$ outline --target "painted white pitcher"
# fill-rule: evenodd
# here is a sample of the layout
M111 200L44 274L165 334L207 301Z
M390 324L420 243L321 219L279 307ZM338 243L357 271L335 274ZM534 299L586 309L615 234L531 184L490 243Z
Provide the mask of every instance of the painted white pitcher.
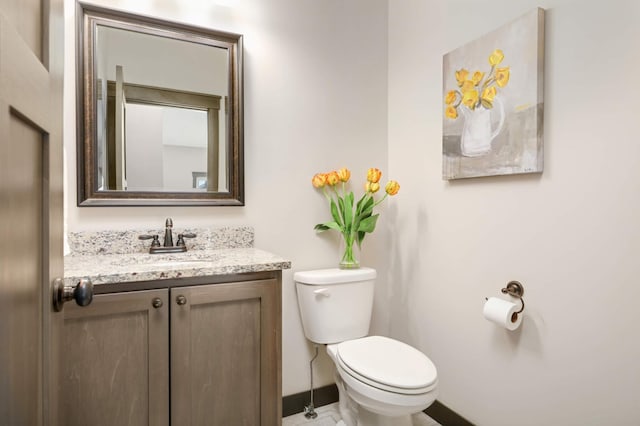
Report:
M460 109L464 118L464 123L461 138L461 152L464 157L476 157L484 155L491 150L491 142L500 132L503 126L505 117L503 104L498 98L494 98L493 109L486 109L481 106L472 111L464 107ZM497 127L492 130L491 126L492 122L491 117L492 111L499 114Z

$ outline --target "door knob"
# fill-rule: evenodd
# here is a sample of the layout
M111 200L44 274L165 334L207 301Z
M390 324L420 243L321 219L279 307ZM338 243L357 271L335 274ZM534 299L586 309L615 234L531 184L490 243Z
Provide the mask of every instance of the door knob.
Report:
M90 279L86 278L81 279L77 285L73 286L65 286L62 279L59 278L55 280L53 290L53 300L54 310L58 312L62 310L64 303L71 300L75 300L77 304L82 307L89 305L93 298L93 285Z
M187 300L185 296L183 295L178 295L176 298L176 303L179 305L185 305L187 302Z

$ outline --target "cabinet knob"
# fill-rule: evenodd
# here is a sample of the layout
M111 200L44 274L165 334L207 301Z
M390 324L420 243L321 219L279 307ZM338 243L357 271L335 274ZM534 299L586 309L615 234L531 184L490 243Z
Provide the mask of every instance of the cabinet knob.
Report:
M178 295L176 298L176 303L179 305L185 305L187 302L187 300L185 296L183 295Z
M163 302L161 298L160 298L157 297L152 300L152 306L157 309L163 306Z

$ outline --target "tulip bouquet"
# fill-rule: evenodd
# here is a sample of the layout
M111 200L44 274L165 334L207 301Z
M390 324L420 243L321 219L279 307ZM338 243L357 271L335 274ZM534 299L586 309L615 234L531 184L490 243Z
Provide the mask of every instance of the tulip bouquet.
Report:
M379 191L382 172L376 168L370 168L367 173L363 196L356 203L353 191L347 191L346 184L350 180L351 173L347 168L325 173L319 173L313 176L312 183L315 188L322 189L324 195L330 205L330 209L333 220L316 225L314 229L319 232L333 229L341 233L345 247L340 264L340 268L358 268L359 264L353 249L354 242L360 247L367 233L372 233L375 229L379 214L373 214L373 209L389 195L393 196L398 193L400 186L396 181L391 180L385 185L385 195L376 201L375 194Z
M445 96L445 116L451 119L455 119L459 116L457 108L462 104L470 110L474 110L481 105L486 109L493 108L494 99L498 92L497 86L503 89L507 84L510 77L510 67L497 67L505 59L502 50L496 49L488 58L491 68L488 74L480 71L475 71L471 76L468 70L464 69L456 70L455 75L459 90L451 90Z

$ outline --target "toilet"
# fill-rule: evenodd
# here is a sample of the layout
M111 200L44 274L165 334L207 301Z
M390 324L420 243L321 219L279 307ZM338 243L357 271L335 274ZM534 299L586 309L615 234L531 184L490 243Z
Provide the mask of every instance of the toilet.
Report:
M335 365L335 376L339 394L339 408L343 423L347 426L412 426L411 415L420 412L433 403L437 396L437 371L430 359L418 350L402 342L382 336L368 336L373 302L376 271L371 268L362 267L355 269L327 269L295 272L294 278L304 333L309 340L317 344L326 344L327 353Z

